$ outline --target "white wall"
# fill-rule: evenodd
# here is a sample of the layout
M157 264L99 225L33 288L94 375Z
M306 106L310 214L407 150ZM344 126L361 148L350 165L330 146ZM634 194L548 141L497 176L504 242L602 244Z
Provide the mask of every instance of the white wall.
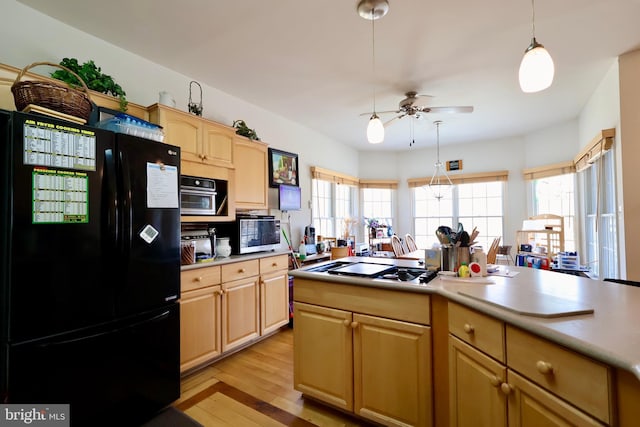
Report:
M34 62L45 61L57 63L64 57L75 57L81 62L93 59L103 72L112 76L125 90L129 101L145 106L157 103L159 92L165 90L171 93L176 100L178 109L187 111L189 84L192 79L73 28L14 1L3 0L1 5L3 18L0 28L0 63L22 68ZM356 150L347 147L303 126L209 86L203 86L203 117L228 125L237 119L242 119L257 132L258 136L273 147L297 153L299 157L299 167L303 210L291 213L293 238L298 241L304 226L309 224L311 217L307 202L311 196L310 166L318 166L357 176L358 154ZM47 74L50 70L45 67L32 69L36 73ZM199 91L194 94L195 101L199 101Z

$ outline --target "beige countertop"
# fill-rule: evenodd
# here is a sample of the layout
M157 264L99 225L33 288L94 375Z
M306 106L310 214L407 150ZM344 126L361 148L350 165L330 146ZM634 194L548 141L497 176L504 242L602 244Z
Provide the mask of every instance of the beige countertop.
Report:
M191 270L200 268L204 268L213 266L226 264L257 259L281 255L286 255L290 253L287 251L271 251L269 252L263 252L241 255L232 255L228 257L217 257L212 260L204 262L198 262L194 264L184 265L181 266L181 271Z
M640 288L548 271L519 267L501 266L502 271L508 268L511 273L517 273L514 277L490 276L484 280L464 282L447 280L439 277L426 284L421 284L379 279L354 278L306 271L321 264L317 264L290 272L291 276L324 281L403 290L408 292L433 293L490 315L613 366L630 371L640 380ZM408 267L419 267L418 261L410 261L351 257L340 260L395 264ZM593 311L586 314L562 315L563 309ZM539 317L550 313L561 317ZM482 298L489 298L493 302L487 302ZM524 311L532 314L518 314ZM505 304L505 308L495 304Z

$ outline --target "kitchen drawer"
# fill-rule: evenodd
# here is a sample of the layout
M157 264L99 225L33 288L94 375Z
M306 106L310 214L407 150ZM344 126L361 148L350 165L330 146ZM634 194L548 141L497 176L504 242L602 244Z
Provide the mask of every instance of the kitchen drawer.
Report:
M581 409L608 424L612 422L612 414L611 403L613 399L612 390L612 373L609 367L582 355L508 325L506 331L507 353L507 363L510 368Z
M265 274L281 270L288 270L288 255L280 255L271 257L263 258L259 259L260 274Z
M450 333L501 362L505 363L504 325L503 322L465 307L461 305L449 302L448 307L448 324Z
M221 270L220 266L212 266L203 268L181 271L181 292L184 292L209 286L216 285L221 283Z
M221 267L221 274L222 282L224 283L249 277L259 275L259 259L250 260L228 264L223 264Z

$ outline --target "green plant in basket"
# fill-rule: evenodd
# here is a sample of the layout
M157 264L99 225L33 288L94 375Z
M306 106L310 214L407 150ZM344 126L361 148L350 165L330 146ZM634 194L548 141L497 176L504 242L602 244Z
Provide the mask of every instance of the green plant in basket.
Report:
M102 93L114 96L119 98L119 106L121 111L126 111L128 102L125 98L126 94L120 85L116 83L110 75L102 73L101 68L96 66L92 59L80 65L77 59L73 58L64 58L59 64L74 72L82 78L89 89ZM75 76L65 70L57 70L50 75L54 78L63 81L74 86L79 86L81 85Z

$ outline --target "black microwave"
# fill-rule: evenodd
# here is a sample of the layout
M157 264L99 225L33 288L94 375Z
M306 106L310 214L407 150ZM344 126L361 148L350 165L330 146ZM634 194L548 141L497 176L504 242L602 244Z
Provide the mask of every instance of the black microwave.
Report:
M273 216L267 216L241 215L236 217L234 236L231 240L232 251L236 254L245 254L264 251L276 250L280 245L280 233L281 235L280 221Z

